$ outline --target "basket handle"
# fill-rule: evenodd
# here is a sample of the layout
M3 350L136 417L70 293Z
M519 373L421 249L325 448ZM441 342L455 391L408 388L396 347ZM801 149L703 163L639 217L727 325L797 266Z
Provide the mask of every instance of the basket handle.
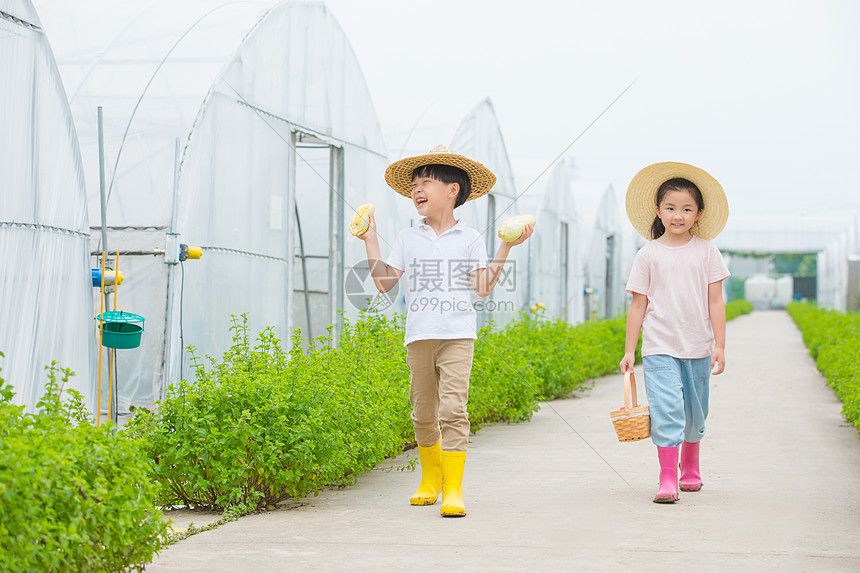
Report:
M629 409L638 407L636 383L634 375L631 369L624 374L624 400L625 408ZM632 398L632 407L631 404L631 396Z

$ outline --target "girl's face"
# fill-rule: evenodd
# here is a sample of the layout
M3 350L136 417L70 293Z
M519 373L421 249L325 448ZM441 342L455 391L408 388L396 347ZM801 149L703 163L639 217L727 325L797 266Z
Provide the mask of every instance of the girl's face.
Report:
M666 233L677 236L689 234L694 224L699 218L701 214L693 197L687 190L676 190L667 192L660 204L656 208L656 213L666 229Z

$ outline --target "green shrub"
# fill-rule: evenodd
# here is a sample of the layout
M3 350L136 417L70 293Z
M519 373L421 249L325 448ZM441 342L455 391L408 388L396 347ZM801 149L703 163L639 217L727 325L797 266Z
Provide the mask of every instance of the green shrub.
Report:
M154 412L139 412L127 430L145 442L156 478L162 485L160 504L212 509L235 506L245 512L289 498L299 499L328 485L349 483L387 457L395 455L414 440L408 398L409 376L403 343L404 321L402 316L363 315L354 325L345 320L336 349L324 336L303 349L301 334L293 335L293 350L286 352L269 329L260 334L252 348L245 318L233 320L233 344L220 361L208 358L209 367L194 357L196 381L172 384ZM500 331L485 327L476 342L470 386L469 414L473 432L490 422L517 422L529 419L538 406L538 398L565 395L589 379L617 368L617 349L623 345L624 329L623 318L572 327L563 322L538 320L524 316Z
M12 387L0 381L0 571L117 571L132 567L140 570L161 547L167 531L162 515L153 504L157 487L149 474L149 464L139 444L109 423L97 428L77 392L67 391L70 401L62 401L57 375L61 373L64 384L72 373L53 364L48 369L48 385L35 414L25 414L23 406L12 405Z
M476 433L485 423L500 422L517 422L529 420L538 407L536 393L542 382L525 354L511 350L517 342L510 339L507 331L495 331L493 323L481 329L476 340L470 382L468 411L472 431Z
M753 306L749 301L743 300L736 300L725 304L726 317L727 321L731 320L741 315L751 313L753 310Z
M291 352L285 351L270 329L263 330L252 347L245 317L232 319L233 344L219 361L207 356L208 366L194 356L195 379L171 385L154 412L139 412L126 428L145 443L155 479L162 484L160 504L210 509L233 507L245 512L287 499L299 499L326 486L348 484L388 456L394 456L414 440L408 397L409 374L405 359L404 317L364 314L354 325L345 320L336 349L329 337L320 337L305 348L299 332L293 336ZM541 314L524 315L497 331L492 324L482 329L476 341L470 384L469 414L473 432L487 423L526 421L537 410L540 400L565 396L591 379L617 370L625 335L625 317L574 325L556 319L546 320Z
M292 339L293 350L286 353L270 329L262 331L252 348L245 317L232 321L233 343L220 362L208 357L208 368L195 357L195 381L172 384L154 412L139 411L123 432L108 423L97 428L77 393L69 390L70 401L62 401L58 372L64 384L72 372L52 366L48 368L49 383L36 415L11 404L12 390L0 382L0 571L105 570L139 569L160 549L168 531L157 505L247 511L289 498L300 499L331 484L348 484L388 456L397 455L413 438L408 399L409 375L405 360L403 316L365 315L353 325L345 320L337 348L324 336L304 348L299 332ZM469 409L473 432L488 423L528 421L541 400L565 396L592 378L615 371L624 340L624 317L576 325L525 314L500 330L485 326L475 343ZM857 372L847 354L823 348L820 335L809 344L813 355L854 368L850 379L853 389L850 420L860 419ZM808 308L789 307L797 321L800 315L811 325L816 319ZM727 319L752 310L736 303L727 304ZM837 319L854 333L853 349L857 349L858 321Z
M246 318L232 320L233 344L220 363L210 358L210 369L196 359L196 381L171 385L156 411L138 414L128 429L146 440L155 476L163 485L161 503L208 509L239 506L244 512L289 498L299 499L328 485L349 483L389 455L395 455L411 437L408 396L409 379L402 340L402 320L377 316L351 325L345 321L338 348L332 348L330 338L321 337L303 349L301 334L295 333L292 350L286 353L269 328L260 334L255 347L250 346Z
M519 319L508 324L502 332L499 356L508 357L515 355L524 357L539 379L539 384L532 389L539 399L552 399L565 396L582 386L586 381L617 369L620 354L624 349L625 327L624 318L587 322L574 326L560 319L544 319L542 310L533 315L522 314Z
M821 309L810 303L791 302L786 308L803 335L803 339L820 372L826 377L829 384L843 403L843 415L860 430L860 366L858 366L857 353L860 346L860 316L856 313L846 313Z

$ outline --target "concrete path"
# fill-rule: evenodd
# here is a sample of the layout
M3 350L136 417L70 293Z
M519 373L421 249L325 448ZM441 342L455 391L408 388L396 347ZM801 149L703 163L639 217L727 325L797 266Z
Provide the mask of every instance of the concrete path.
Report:
M757 312L728 323L728 371L711 379L711 418L702 450L703 491L683 494L676 505L660 505L650 502L657 485L657 457L652 442L618 443L607 414L622 403L620 376L603 377L576 398L546 403L529 424L488 426L472 437L464 479L468 517L443 520L438 507L410 507L407 501L419 479L417 472L376 469L345 490L329 490L297 507L247 517L172 545L147 567L148 572L198 571L217 572L262 571L846 571L860 571L860 443L856 432L840 415L841 404L816 370L790 318L783 312ZM400 466L416 454L407 452L393 463Z

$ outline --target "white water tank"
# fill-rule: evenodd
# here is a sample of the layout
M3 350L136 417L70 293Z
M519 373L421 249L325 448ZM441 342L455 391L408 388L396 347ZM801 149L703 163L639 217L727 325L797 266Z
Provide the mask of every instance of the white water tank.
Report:
M793 300L793 288L794 280L792 276L784 276L775 280L775 297L778 308L784 308Z
M756 310L763 310L771 308L771 304L775 297L776 285L776 280L760 275L756 275L746 280L744 284L744 298L751 303Z

